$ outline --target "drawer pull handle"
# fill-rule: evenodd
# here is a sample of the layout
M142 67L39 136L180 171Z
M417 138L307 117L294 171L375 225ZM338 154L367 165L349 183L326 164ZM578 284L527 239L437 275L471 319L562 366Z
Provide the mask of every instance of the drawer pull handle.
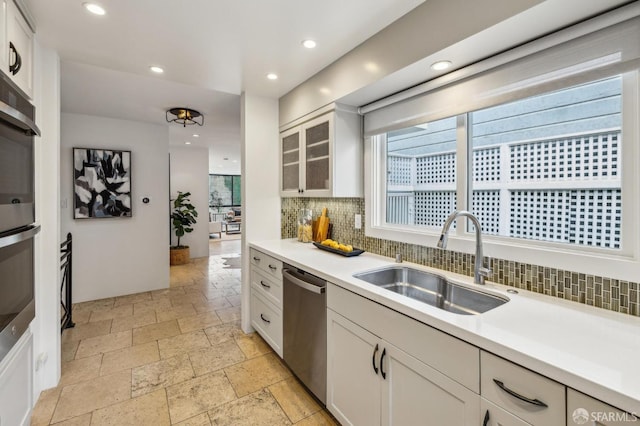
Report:
M386 354L386 348L384 348L382 354L380 358L380 372L382 376L383 379L386 379L386 374L384 370L383 369L383 361Z
M548 408L547 404L537 399L531 399L521 395L505 386L503 382L496 379L493 379L497 386L505 392L514 397L520 400L536 406Z
M487 410L485 415L484 418L483 422L483 426L488 426L490 418L489 411Z
M261 259L258 257L254 256L253 259L254 261L259 262Z
M375 358L377 353L379 349L379 346L380 345L376 344L372 357L372 361L373 369L377 376L378 372L378 368L376 365Z
M270 324L271 321L265 318L263 314L260 314L261 319L265 322L269 324Z
M260 283L262 286L268 289L272 288L270 287L272 286L265 284L261 279Z
M276 269L277 271L277 267L274 266L270 264L269 267L270 269L275 271Z

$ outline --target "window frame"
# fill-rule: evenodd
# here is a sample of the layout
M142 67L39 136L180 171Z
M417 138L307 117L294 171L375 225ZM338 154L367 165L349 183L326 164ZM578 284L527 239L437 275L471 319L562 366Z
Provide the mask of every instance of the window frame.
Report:
M491 235L483 235L485 256L572 271L633 281L638 281L637 275L640 271L640 239L639 235L640 207L640 173L635 171L640 169L640 89L640 70L617 73L622 77L622 135L620 148L622 153L621 193L622 197L621 240L621 249L613 249ZM365 236L425 246L435 247L441 231L437 228L390 224L386 223L386 134L365 137ZM469 112L457 116L457 178L456 189L458 210L470 210L472 191L470 191L471 161L472 150L470 146L468 124ZM470 253L475 253L475 236L467 230L468 221L460 218L455 229L450 231L448 250ZM571 78L557 80L554 91L573 86ZM524 98L520 95L504 103Z

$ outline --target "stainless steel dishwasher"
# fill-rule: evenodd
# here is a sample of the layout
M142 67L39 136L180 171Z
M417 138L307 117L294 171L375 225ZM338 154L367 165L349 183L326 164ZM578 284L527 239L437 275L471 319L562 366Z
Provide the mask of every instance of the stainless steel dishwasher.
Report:
M283 351L284 361L292 371L313 394L324 404L326 399L326 281L290 265L284 264L283 269Z

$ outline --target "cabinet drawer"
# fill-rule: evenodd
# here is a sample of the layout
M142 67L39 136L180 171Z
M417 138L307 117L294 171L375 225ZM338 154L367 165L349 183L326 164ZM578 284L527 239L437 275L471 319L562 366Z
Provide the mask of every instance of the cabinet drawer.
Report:
M267 276L272 277L282 282L282 268L283 262L271 256L265 254L257 250L251 248L250 255L250 259L251 265L256 267L265 272Z
M488 400L525 421L537 425L560 425L565 423L565 387L561 384L487 352L481 351L481 395Z
M567 425L580 424L611 426L618 426L636 424L640 419L633 415L625 412L593 398L569 388L567 391ZM583 421L588 418L587 422Z
M268 276L260 269L252 265L250 276L252 291L256 291L261 294L264 298L272 302L277 307L281 309L282 305L282 281Z
M274 350L281 358L283 356L282 349L282 312L272 304L261 297L256 291L252 290L251 295L251 324L264 339Z
M483 426L532 426L530 424L481 397L481 421Z

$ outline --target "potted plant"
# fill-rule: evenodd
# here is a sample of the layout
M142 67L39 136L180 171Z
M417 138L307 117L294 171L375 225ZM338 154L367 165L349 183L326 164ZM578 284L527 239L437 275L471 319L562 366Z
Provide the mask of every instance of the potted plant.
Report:
M170 247L170 265L177 265L189 263L190 259L190 255L189 246L184 246L180 244L180 240L185 234L193 231L192 225L196 223L196 219L198 215L197 211L188 198L191 194L190 192L179 192L177 197L173 202L173 210L170 216L177 241L176 245Z

